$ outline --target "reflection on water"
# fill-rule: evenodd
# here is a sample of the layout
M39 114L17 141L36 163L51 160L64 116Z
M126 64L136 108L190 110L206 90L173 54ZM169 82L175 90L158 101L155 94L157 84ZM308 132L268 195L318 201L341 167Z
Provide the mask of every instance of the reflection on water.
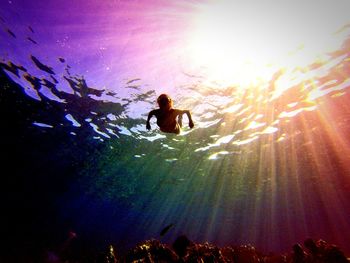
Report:
M294 117L303 113L315 111L315 116L324 106L325 101L343 101L342 97L346 97L349 84L349 66L350 60L348 52L349 45L346 41L342 49L328 55L328 60L319 61L304 68L295 68L292 72L281 68L269 82L243 89L236 87L223 87L215 85L209 86L189 85L183 88L186 97L178 97L178 103L180 107L191 107L196 120L196 130L201 133L203 129L215 127L219 134L208 134L208 141L205 146L197 149L202 151L217 147L222 144L240 145L249 143L264 135L276 134L280 133L285 137L285 133L281 133L284 126ZM126 97L120 97L115 92L89 87L83 76L72 76L69 72L69 65L65 65L66 73L60 77L56 75L51 67L46 65L32 55L31 61L41 72L39 76L30 73L33 69L28 69L9 61L1 62L1 66L9 77L21 86L26 94L36 100L49 103L59 102L66 113L65 117L73 127L79 127L88 124L96 133L96 137L102 141L122 134L131 136L138 139L154 140L164 138L158 131L151 134L146 132L143 120L148 109L154 107L157 95L155 90L145 90L140 79L133 79L125 83L125 89L129 89ZM34 124L39 126L40 120L33 120ZM127 119L134 124L125 126ZM183 135L189 134L185 128ZM46 123L49 127L54 123ZM40 127L46 127L44 122Z
M88 231L97 225L101 230L101 235L131 243L150 237L155 237L162 226L175 222L175 226L164 239L170 242L180 233L187 233L192 239L200 241L207 240L220 244L235 243L252 243L264 249L281 250L288 248L291 244L308 236L322 237L349 250L349 236L350 226L348 220L350 209L348 202L350 186L349 145L350 116L349 112L350 40L346 39L340 48L303 67L279 68L270 80L260 82L246 88L201 82L201 78L193 77L193 82L179 88L181 92L174 97L176 107L191 109L196 128L190 130L185 127L180 136L163 134L159 130L148 132L145 128L145 119L149 109L154 108L158 92L144 84L140 78L132 78L121 84L121 93L101 87L90 87L88 78L70 73L75 70L67 63L65 58L56 58L57 65L49 65L44 58L26 54L24 64L10 58L3 58L0 67L8 80L15 82L19 86L1 87L5 90L19 88L28 100L37 102L35 110L23 113L26 117L26 124L49 133L55 129L76 139L88 136L100 143L99 153L85 159L77 177L72 180L72 185L63 196L60 206L69 216L75 226L82 224L81 229ZM13 33L2 20L8 38L18 39L18 35ZM105 234L110 231L118 233L119 237L112 237ZM92 218L90 223L81 223L86 216ZM115 204L103 209L102 202ZM104 213L108 218L95 215L96 211ZM29 38L33 45L40 45L39 41ZM75 183L79 185L79 196L74 189ZM344 27L342 33L349 32L349 27Z

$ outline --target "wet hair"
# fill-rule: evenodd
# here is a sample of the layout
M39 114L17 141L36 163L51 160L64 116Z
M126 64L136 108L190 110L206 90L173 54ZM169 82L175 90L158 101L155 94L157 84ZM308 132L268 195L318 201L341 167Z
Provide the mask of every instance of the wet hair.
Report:
M172 101L170 97L166 94L162 94L158 97L157 102L160 108L166 108L169 104L172 105Z

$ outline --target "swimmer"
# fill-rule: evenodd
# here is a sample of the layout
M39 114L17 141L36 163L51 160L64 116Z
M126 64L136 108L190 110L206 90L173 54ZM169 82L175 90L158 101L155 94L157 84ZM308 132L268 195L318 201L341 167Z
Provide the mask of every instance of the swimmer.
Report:
M189 122L189 127L193 129L194 125L190 112L187 110L174 109L172 100L167 94L162 94L158 97L157 102L159 106L159 109L156 109L149 112L146 125L147 130L151 130L150 120L154 115L157 119L157 124L162 132L179 134L181 130L182 124L182 115L185 114L187 115Z

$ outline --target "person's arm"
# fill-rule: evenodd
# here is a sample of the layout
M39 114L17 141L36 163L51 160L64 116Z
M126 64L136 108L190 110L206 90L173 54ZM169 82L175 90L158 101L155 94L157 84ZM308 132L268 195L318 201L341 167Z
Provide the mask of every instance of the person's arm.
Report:
M154 114L155 116L155 111L153 110L149 112L146 124L146 129L149 130L151 129L150 120L151 119Z
M192 128L194 127L194 125L191 114L189 110L183 110L182 109L181 114L186 114L188 118L189 122L189 127Z

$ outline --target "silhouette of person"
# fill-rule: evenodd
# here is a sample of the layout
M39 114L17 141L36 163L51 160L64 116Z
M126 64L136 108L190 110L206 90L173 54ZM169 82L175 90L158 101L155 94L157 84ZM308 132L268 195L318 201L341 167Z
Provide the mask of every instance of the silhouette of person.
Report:
M154 115L157 119L157 124L162 132L179 134L181 130L182 124L182 115L185 114L187 115L189 122L189 127L193 129L194 125L191 114L190 114L189 110L182 110L173 108L173 102L171 98L166 94L162 94L158 97L157 102L159 106L159 109L156 109L149 112L147 120L146 127L149 131L151 129L150 120Z

